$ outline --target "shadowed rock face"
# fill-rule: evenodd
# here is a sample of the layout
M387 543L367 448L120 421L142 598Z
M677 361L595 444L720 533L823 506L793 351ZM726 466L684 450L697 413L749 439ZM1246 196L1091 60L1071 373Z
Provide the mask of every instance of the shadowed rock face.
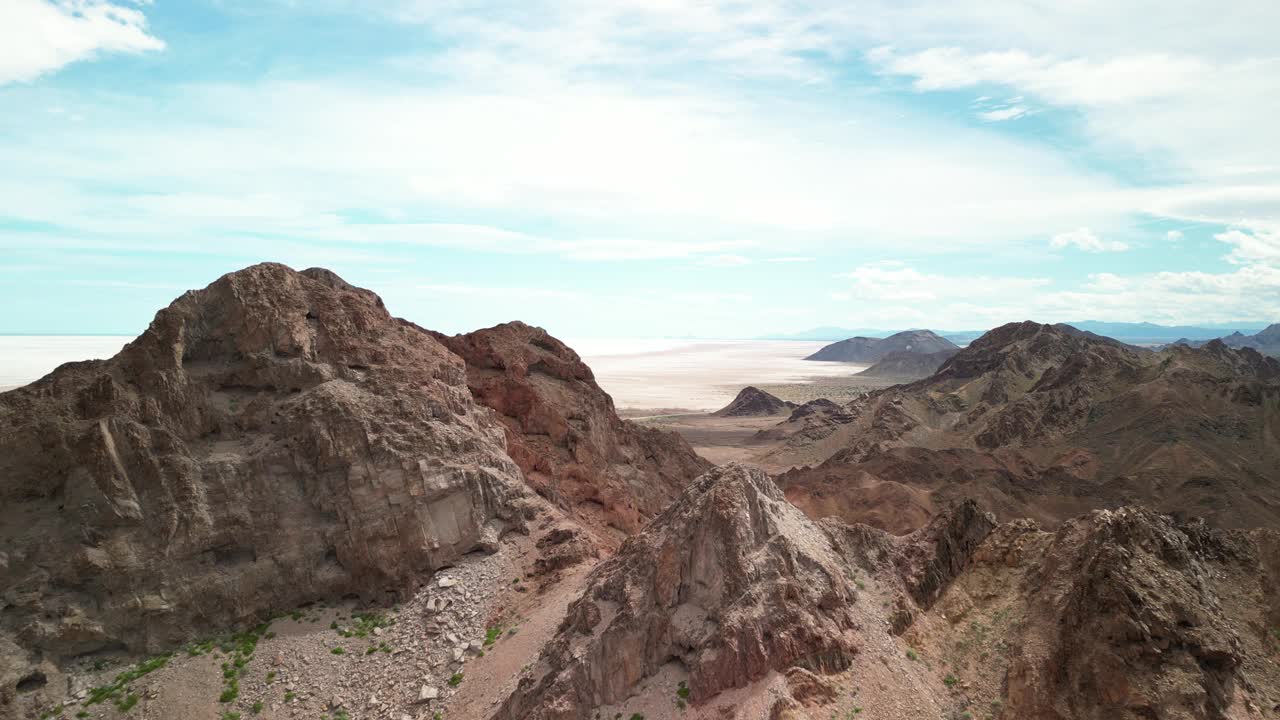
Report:
M158 313L147 331L110 360L66 364L32 385L0 395L0 597L2 634L16 643L0 655L0 691L7 692L33 667L110 647L153 652L209 630L221 630L318 597L401 589L417 574L496 541L503 528L520 524L525 492L518 468L505 453L502 427L471 399L463 363L422 329L391 317L376 294L349 285L329 271L262 264L224 276L203 290L188 292Z
M477 401L493 409L507 430L508 451L520 466L529 484L539 493L598 529L604 529L603 539L612 544L636 530L668 504L691 480L710 467L679 435L619 419L611 398L598 386L591 371L573 350L541 329L517 321L453 337L435 336L466 362L468 384Z
M794 403L784 401L769 393L752 386L748 386L742 389L731 403L713 414L722 417L746 417L769 416L789 412L797 407Z

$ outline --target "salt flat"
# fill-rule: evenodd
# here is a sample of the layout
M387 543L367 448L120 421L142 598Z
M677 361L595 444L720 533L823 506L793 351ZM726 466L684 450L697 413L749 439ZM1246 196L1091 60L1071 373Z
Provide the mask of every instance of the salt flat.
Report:
M665 410L712 411L724 406L746 385L774 385L817 382L827 378L846 378L867 367L862 365L806 361L802 359L828 343L803 341L721 340L583 340L567 341L594 371L597 381L612 397L620 410Z
M794 341L591 338L567 341L593 370L600 385L613 397L617 408L634 412L659 409L697 411L711 411L726 405L744 385L776 385L809 383L827 378L846 378L864 368L860 365L806 361L802 359L823 346L824 342ZM0 391L33 382L64 362L111 357L133 338L126 336L0 336Z
M122 347L134 338L126 336L54 336L0 335L0 391L27 384L45 375L61 364L72 361L109 358L119 352Z

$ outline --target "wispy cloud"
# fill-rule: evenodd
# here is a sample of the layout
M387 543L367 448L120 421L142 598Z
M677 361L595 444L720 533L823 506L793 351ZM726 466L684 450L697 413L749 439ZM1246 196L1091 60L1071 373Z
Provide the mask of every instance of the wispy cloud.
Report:
M1118 252L1128 250L1129 246L1125 242L1106 240L1100 238L1088 228L1080 228L1075 230L1056 234L1050 240L1051 247L1058 249L1073 247L1079 250L1092 253L1109 252Z

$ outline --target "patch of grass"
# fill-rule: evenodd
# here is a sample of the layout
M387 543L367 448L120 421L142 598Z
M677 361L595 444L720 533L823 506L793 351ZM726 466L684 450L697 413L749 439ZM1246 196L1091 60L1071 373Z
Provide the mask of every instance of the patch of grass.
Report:
M135 694L131 693L115 704L117 708L122 713L127 712L133 708L139 701L139 696Z
M84 710L79 710L75 715L75 717L81 719L89 717L89 713Z
M339 709L334 712L333 716L333 720L349 720L349 715L345 709Z
M267 684L271 684L277 676L277 672L273 670L266 673L265 681Z
M456 673L449 678L448 683L451 687L456 687L462 683L463 677L463 673Z
M340 646L331 649L331 653L335 655L341 655L345 654L345 649Z
M262 711L263 707L263 703L260 701L256 701L252 706L252 711L254 714L258 714Z
M483 645L488 646L492 645L503 635L503 628L499 625L495 625L495 626L487 628Z
M442 711L436 711L431 718L434 720L443 720L444 717Z
M238 680L233 679L225 688L219 697L219 703L229 703L237 699L239 693Z
M907 658L912 661L918 661L919 657L916 651L912 648L908 648L906 655Z
M681 700L687 700L690 694L690 690L684 680L679 682L676 694Z
M241 713L232 711L225 711L222 717L222 720L241 720Z
M283 699L285 703L289 703L293 701L296 697L294 692L290 691L286 691Z
M116 698L123 694L128 696L128 686L136 680L166 665L172 655L167 653L147 660L129 669L118 674L111 684L94 688L90 692L84 705L89 706Z
M629 720L645 720L644 715L639 713L635 713L630 716Z
M960 681L954 676L949 674L943 678L944 684L949 688L953 687Z

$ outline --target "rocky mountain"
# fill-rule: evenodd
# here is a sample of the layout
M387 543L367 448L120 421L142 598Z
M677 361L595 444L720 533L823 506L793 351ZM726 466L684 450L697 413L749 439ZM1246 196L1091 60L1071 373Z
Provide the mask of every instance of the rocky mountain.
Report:
M794 403L784 401L769 393L752 386L748 386L742 389L732 402L723 408L712 414L720 417L759 417L776 415L790 411L797 407Z
M153 652L319 598L401 592L428 572L478 548L495 548L502 532L523 525L528 504L520 470L506 453L502 426L471 398L464 362L426 332L389 314L378 297L318 268L297 272L281 265L263 263L222 277L204 289L186 293L157 314L147 331L110 360L70 363L28 386L0 395L0 636L0 695L52 681L61 661L107 651Z
M947 360L960 350L958 348L931 353L896 352L886 355L866 369L855 375L862 377L885 378L912 380L929 377Z
M866 520L900 533L919 526L942 502L972 496L1003 518L1030 517L1049 524L1098 508L1140 502L1158 510L1205 517L1221 527L1257 527L1280 523L1280 488L1274 482L1274 467L1280 467L1280 364L1247 348L1236 350L1216 342L1199 349L1178 347L1159 353L1144 352L1109 340L1029 322L997 327L951 358L931 378L875 392L842 408L848 419L783 437L773 455L778 462L811 466L790 472L779 478L790 499L817 516L835 514L850 520Z
M517 462L530 486L592 527L606 544L615 544L664 508L694 478L710 467L678 434L618 419L611 397L598 386L591 371L572 349L542 330L516 321L454 337L434 336L466 362L466 382L477 402L493 409L506 430L508 454Z
M954 343L928 330L912 330L898 333L885 338L855 337L825 346L804 359L808 360L859 363L874 363L892 354L906 353L919 354L929 354L958 349Z

